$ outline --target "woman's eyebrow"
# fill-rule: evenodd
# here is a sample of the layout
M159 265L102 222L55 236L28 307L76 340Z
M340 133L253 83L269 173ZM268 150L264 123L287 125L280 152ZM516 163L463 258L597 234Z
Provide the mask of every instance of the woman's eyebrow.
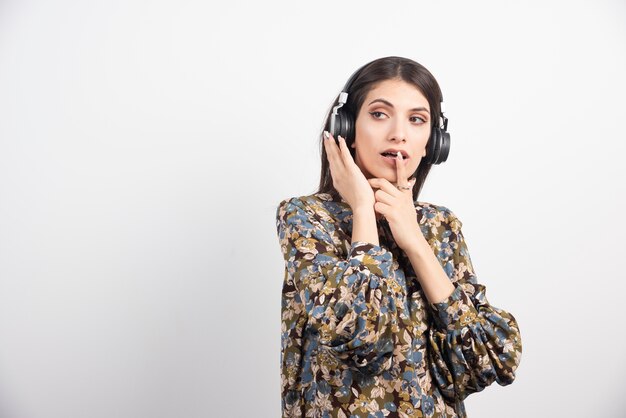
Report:
M382 98L378 98L369 103L369 105L370 105L377 102L381 102L385 104L391 108L394 108L393 104L386 100ZM409 111L426 111L427 113L431 113L424 107L419 107L415 108L409 109Z

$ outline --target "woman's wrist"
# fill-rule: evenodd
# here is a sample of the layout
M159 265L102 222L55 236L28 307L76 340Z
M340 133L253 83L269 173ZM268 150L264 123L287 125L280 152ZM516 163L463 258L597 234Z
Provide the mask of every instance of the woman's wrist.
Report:
M374 204L372 203L371 205L365 204L356 205L352 210L353 214L361 214L365 216L366 216L370 215L375 216Z
M373 206L358 206L353 209L353 221L352 242L359 241L368 242L377 245L379 245L378 229L376 223L375 212Z
M416 239L405 249L403 249L409 258L421 259L422 258L429 255L432 251L432 249L423 235L421 233L416 235Z

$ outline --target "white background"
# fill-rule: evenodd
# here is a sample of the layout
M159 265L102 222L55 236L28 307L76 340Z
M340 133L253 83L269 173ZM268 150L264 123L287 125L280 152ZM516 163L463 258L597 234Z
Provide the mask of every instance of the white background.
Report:
M279 417L280 295L284 270L273 217L280 199L313 193L319 181L319 134L327 108L354 69L380 56L403 55L426 66L442 85L452 141L448 162L434 168L419 199L447 206L460 218L476 271L492 304L514 313L522 331L523 355L514 384L502 388L495 384L466 400L469 417L616 417L625 415L626 364L624 327L625 145L626 3L617 0L504 2L500 1L384 1L246 2L214 3L203 1L4 1L0 5L0 416L4 418Z

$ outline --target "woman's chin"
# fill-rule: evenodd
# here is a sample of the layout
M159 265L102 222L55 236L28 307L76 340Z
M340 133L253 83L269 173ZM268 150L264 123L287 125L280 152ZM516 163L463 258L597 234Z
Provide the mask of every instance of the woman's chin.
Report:
M367 174L364 173L366 178L369 179L374 178L385 179L392 184L397 184L397 175L394 168L391 170L374 170L367 172Z
M371 178L387 179L390 183L394 183L396 181L396 177L397 177L395 172L389 172L386 171L382 172L373 172L367 176L366 176L368 179Z

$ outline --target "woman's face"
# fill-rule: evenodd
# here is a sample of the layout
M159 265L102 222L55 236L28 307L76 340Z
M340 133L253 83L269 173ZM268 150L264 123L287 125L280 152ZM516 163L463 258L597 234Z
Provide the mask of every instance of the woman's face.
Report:
M430 133L430 109L426 97L413 85L397 79L390 79L379 83L368 93L356 118L355 127L355 142L351 145L355 150L355 162L360 168L366 178L384 178L397 185L396 167L393 158L385 157L382 153L390 149L404 151L408 157L400 163L406 164L406 172L413 174L417 169L422 157L426 155L426 146Z

